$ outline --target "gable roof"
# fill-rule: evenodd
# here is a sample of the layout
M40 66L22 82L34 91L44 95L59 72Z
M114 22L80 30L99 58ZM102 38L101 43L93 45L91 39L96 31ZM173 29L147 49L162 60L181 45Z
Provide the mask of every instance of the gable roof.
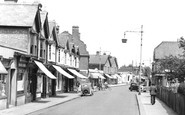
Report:
M115 57L110 56L110 60L109 58L111 65L111 67L117 67L118 68L117 58Z
M0 17L0 25L3 26L14 26L29 27L33 26L34 21L38 10L38 4L25 4L5 3L1 3L0 6L0 12L1 10Z
M65 48L68 42L69 37L69 33L66 31L63 32L58 35L59 44L61 47Z
M164 41L158 45L154 50L154 59L165 59L166 56L171 56L169 55L175 56L179 58L181 58L178 56L183 54L183 49L181 48L179 48L178 42L170 41Z
M100 64L101 61L101 64L105 64L107 61L109 56L107 55L90 55L89 64Z
M58 39L59 40L58 38L58 34L56 29L57 25L55 21L49 21L49 34L50 38L53 33L53 36L55 38L53 38L56 42L57 46L59 43Z
M45 11L40 11L41 20L42 28L43 28L45 20L46 20L46 17L48 13Z

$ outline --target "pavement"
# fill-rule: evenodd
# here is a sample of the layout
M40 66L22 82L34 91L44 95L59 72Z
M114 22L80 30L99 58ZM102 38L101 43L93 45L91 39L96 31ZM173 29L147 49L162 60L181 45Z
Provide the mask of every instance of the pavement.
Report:
M160 100L157 98L156 97L156 102L153 106L150 102L150 93L148 92L142 92L141 95L136 94L136 95L138 102L140 113L140 115L179 115L175 112L164 103Z
M13 107L8 109L0 110L0 115L25 115L31 113L32 113L39 110L44 109L60 104L67 102L80 97L80 93L64 93L60 94L56 94L58 95L55 97L51 97L42 99L35 102L28 103L23 105Z
M58 95L54 97L45 98L42 98L42 99L35 102L28 103L23 105L17 106L2 110L0 110L0 115L24 115L28 114L44 109L54 106L70 101L77 98L81 97L81 93L64 93L60 94L56 94ZM117 84L115 85L109 85L112 87L121 86L126 84Z

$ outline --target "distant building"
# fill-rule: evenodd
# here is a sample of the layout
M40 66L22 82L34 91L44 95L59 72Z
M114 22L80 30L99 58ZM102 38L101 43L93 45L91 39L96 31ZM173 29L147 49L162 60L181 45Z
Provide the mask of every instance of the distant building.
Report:
M178 58L182 58L179 56L183 54L183 49L179 48L178 42L168 41L164 41L162 42L154 49L153 60L152 70L153 72L153 78L154 78L156 83L161 85L166 86L167 84L167 78L165 74L165 71L160 69L160 60L164 60L166 56L167 57L171 55L172 56L176 56Z
M118 73L118 66L116 57L115 57L108 55L100 55L100 53L98 52L94 55L90 55L89 68L90 69L97 69L101 71L103 71L104 75L106 79L105 81L108 81L110 83L117 83L118 78L115 76L114 75Z

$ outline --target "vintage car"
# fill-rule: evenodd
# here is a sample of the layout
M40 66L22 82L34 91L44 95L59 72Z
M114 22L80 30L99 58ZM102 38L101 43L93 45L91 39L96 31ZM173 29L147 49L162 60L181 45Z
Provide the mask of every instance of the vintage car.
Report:
M131 91L136 90L134 91L139 91L139 87L137 83L131 83L129 89Z
M142 92L146 92L147 90L147 86L145 84L141 84L140 87Z
M91 83L84 83L82 84L81 85L81 92L82 92L81 96L90 95L92 96L93 95L93 91L91 85Z

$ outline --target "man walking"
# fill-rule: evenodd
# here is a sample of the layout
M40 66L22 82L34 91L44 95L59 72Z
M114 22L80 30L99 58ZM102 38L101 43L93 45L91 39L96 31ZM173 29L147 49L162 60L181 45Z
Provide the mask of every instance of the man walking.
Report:
M155 85L154 84L153 82L150 88L151 102L152 105L156 104L155 103L155 97L157 93L157 89Z

